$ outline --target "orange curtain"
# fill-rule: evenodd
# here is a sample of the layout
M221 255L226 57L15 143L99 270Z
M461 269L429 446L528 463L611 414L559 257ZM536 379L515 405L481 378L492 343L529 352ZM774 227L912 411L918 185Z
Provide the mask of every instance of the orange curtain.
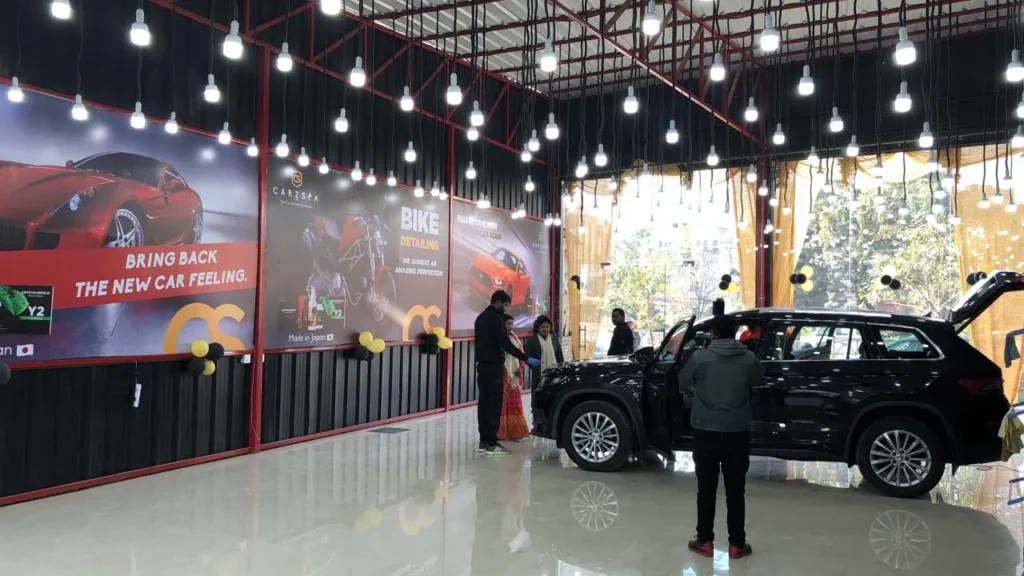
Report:
M756 306L756 268L757 250L761 249L758 245L758 237L756 213L756 184L746 183L742 169L729 169L730 188L732 193L732 208L736 219L737 254L740 295L743 308L748 309Z
M608 189L606 180L592 180L571 184L571 195L568 201L563 200L563 220L562 225L565 272L563 279L563 292L570 323L564 328L570 332L573 359L590 359L596 346L602 318L605 312L608 277L607 269L602 264L608 263L611 258L613 192ZM568 284L573 276L580 276L580 290Z

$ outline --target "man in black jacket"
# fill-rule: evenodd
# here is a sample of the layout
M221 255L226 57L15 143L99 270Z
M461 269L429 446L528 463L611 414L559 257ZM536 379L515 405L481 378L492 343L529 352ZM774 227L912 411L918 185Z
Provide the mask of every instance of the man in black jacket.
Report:
M608 356L631 354L634 350L633 332L627 324L625 312L620 308L615 308L612 312L612 321L614 325L614 329L612 337L607 353Z
M509 354L525 362L533 369L541 364L539 359L529 358L511 343L506 329L504 316L506 307L511 304L511 299L505 291L499 290L492 295L489 306L475 320L475 354L477 373L478 401L478 428L480 439L478 451L490 455L506 455L511 452L497 443L497 434L500 424L503 396L503 376L505 355Z

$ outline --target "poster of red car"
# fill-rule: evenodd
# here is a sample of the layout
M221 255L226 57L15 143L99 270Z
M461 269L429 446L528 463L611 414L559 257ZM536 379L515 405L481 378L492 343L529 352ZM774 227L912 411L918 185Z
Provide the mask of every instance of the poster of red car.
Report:
M186 351L192 339L218 340L229 350L244 350L252 346L254 294L256 282L258 182L256 160L247 156L244 146L219 144L216 139L182 130L172 135L153 122L141 131L130 126L128 115L93 108L86 122L72 121L69 101L30 91L22 103L0 102L0 206L0 284L45 287L53 292L49 334L30 333L12 322L0 335L0 359L33 360L172 354ZM30 345L31 354L14 354Z
M491 295L498 290L504 290L513 301L507 312L513 317L516 330L524 333L532 330L533 322L539 314L550 314L550 263L549 230L542 222L528 218L514 219L508 213L493 209L483 210L470 203L459 201L454 204L452 283L452 337L472 336L475 317L488 305Z

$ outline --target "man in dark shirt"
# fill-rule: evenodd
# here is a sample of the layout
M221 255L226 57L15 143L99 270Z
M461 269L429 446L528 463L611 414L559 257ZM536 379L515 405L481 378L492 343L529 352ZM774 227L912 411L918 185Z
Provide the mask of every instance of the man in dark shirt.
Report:
M509 354L525 362L533 369L541 365L539 359L529 358L511 343L506 329L504 316L506 307L511 304L511 299L505 291L499 290L492 295L489 306L475 320L475 356L477 372L478 402L477 406L478 428L480 439L478 451L490 455L506 455L511 452L497 443L497 434L500 424L503 396L503 376L505 355Z
M615 308L612 312L612 320L614 327L612 337L607 354L611 356L629 354L634 351L633 331L627 325L625 312L620 308Z

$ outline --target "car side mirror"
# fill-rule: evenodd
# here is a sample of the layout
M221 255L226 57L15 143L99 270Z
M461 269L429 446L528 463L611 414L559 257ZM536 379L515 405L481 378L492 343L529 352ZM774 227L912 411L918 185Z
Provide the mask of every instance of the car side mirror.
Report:
M74 161L72 160L67 160L65 163L65 167L68 168L73 168L74 166Z
M165 191L168 192L178 192L183 191L185 187L183 181L177 179L173 179L166 184Z
M653 347L648 346L639 349L633 353L633 357L638 363L645 364L650 363L654 359L655 351Z

